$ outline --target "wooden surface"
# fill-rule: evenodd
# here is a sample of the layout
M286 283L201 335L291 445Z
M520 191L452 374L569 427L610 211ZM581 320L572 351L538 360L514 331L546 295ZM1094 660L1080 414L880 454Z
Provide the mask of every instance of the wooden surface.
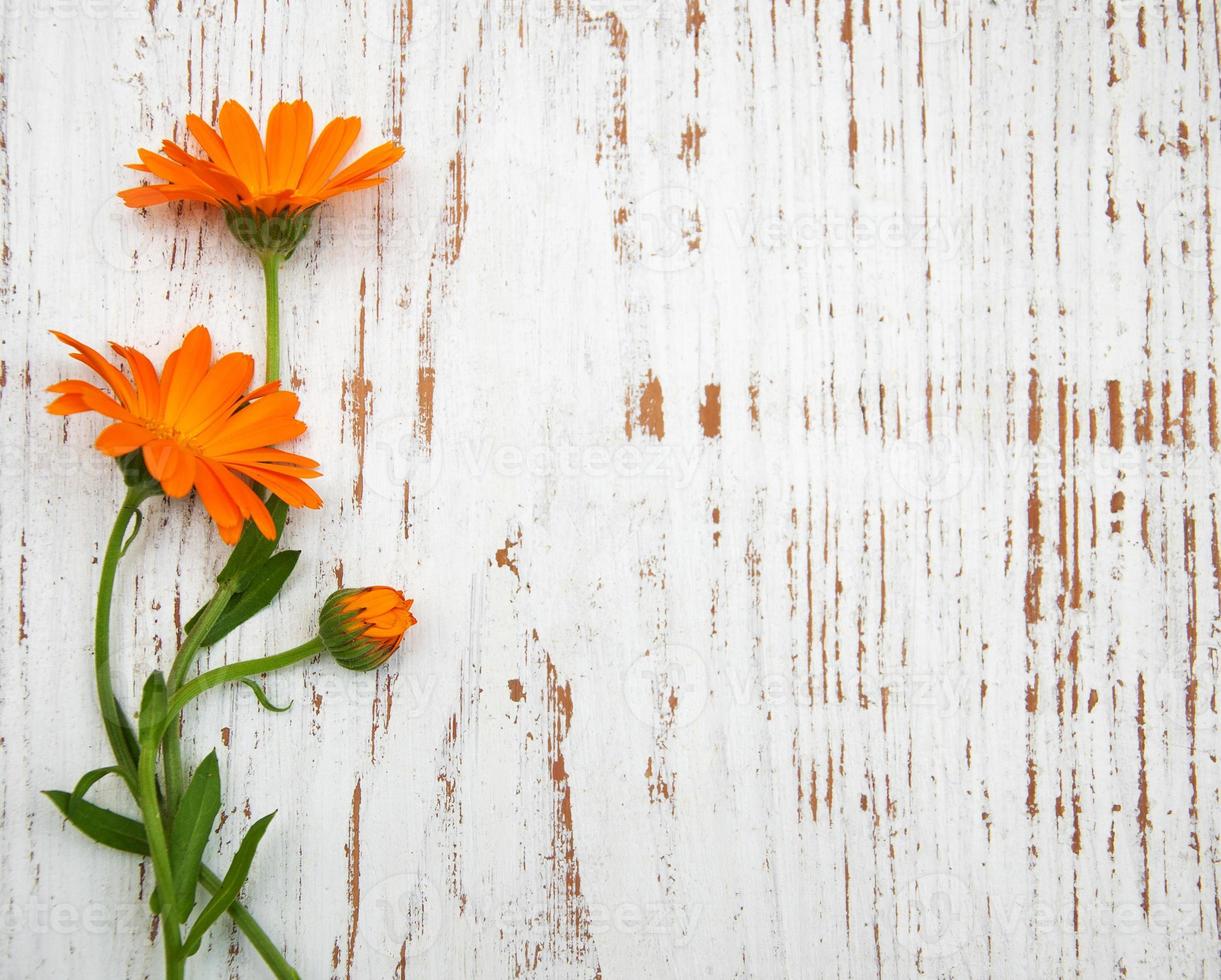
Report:
M121 481L90 448L97 421L47 417L43 391L69 364L48 327L166 352L193 322L209 324L222 347L261 350L261 273L209 210L127 212L112 195L133 180L119 165L233 97L262 119L277 98L308 97L319 115L361 114L361 148L394 134L408 149L386 187L333 202L283 274L286 368L311 428L300 447L324 461L323 512L293 515L287 537L307 552L281 602L204 658L210 666L299 643L336 584L402 583L422 621L388 669L356 677L320 660L269 679L289 715L263 713L245 689L215 691L186 722L190 758L218 746L228 808L213 853L227 855L250 820L278 807L246 898L306 977L1215 977L1219 974L1217 628L1221 583L1217 298L1219 24L1216 3L802 0L363 4L15 0L0 23L3 148L2 524L0 539L4 976L157 977L161 960L146 911L150 869L87 843L38 795L107 760L90 677L90 604ZM155 503L121 570L115 625L121 695L172 654L182 623L204 598L224 553L198 506ZM240 938L218 929L192 973L196 977L265 975Z

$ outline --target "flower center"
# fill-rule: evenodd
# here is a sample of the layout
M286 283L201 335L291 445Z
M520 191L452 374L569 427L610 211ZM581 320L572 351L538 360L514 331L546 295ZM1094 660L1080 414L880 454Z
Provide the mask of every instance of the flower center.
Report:
M144 419L142 424L159 439L169 440L175 442L184 449L197 456L203 455L201 447L193 440L176 428L167 424L161 419Z

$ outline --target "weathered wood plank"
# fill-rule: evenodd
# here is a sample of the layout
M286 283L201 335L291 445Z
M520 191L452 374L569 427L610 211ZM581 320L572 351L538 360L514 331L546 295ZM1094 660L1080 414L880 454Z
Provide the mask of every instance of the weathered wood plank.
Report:
M1221 615L1215 213L1219 53L1216 4L1066 3L572 0L334 5L19 2L0 23L4 336L0 338L2 679L4 959L15 976L158 975L159 955L146 913L148 869L86 845L37 796L105 758L88 671L90 597L120 480L87 449L93 428L45 416L42 389L66 368L48 327L168 350L190 323L207 322L224 348L261 345L260 273L211 213L128 213L113 197L136 147L183 135L183 117L236 97L262 118L280 96L365 119L364 146L389 132L409 149L385 187L333 203L283 275L286 371L311 427L302 448L324 462L324 511L293 515L289 536L307 551L296 579L270 613L208 653L204 666L272 651L306 636L322 599L338 584L404 583L422 619L402 655L375 677L345 677L322 661L269 681L290 715L262 714L245 691L217 691L189 719L185 747L193 759L218 745L228 809L216 846L227 853L253 817L279 807L247 898L307 976L1218 976L1217 620ZM198 507L157 504L124 566L116 615L121 679L166 663L222 556ZM198 975L261 976L257 958L220 930Z

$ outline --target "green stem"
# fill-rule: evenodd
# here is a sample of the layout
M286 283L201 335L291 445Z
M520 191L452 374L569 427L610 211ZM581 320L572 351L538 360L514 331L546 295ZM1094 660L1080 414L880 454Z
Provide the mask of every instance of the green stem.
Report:
M138 790L137 799L141 810L160 899L160 912L165 950L167 980L183 977L182 942L169 847L158 798L156 774L157 741L149 739L143 742L138 768Z
M136 760L126 739L124 729L124 719L114 693L110 669L110 619L116 570L124 549L124 540L132 518L137 514L139 504L152 495L147 487L137 486L129 488L121 506L109 538L102 562L96 609L94 654L95 676L100 710L105 730L122 777L134 790L137 768Z
M298 646L275 655L243 661L219 667L198 676L172 694L168 702L167 723L176 718L188 703L208 690L225 682L274 671L309 658L322 651L323 645L320 638L316 637Z
M232 584L222 584L207 605L195 627L189 632L172 665L167 684L167 693L172 695L182 684L204 640L222 614L234 591ZM172 721L166 733L164 743L167 800L171 816L176 812L184 786L179 718L176 712L171 717Z
M279 304L278 289L278 271L284 257L275 252L262 254L261 259L264 272L266 301L266 381L279 380L280 376Z
M110 618L117 565L124 552L127 531L142 502L160 492L160 487L148 483L129 487L113 527L102 562L95 625L95 673L100 709L106 733L123 779L149 822L138 784L139 775L138 764L126 740L124 715L114 695L110 671ZM228 908L229 915L279 980L299 980L299 975L288 963L251 914L237 901ZM207 630L201 628L196 642L186 658L180 653L175 664L177 678L185 673ZM220 878L205 867L201 872L201 882L211 893L220 887ZM172 977L182 977L181 960L172 965L170 949L167 944L167 974ZM156 808L155 757L153 761L153 801ZM159 819L155 825L161 829L164 842L164 828ZM221 610L229 598L226 594L224 601L219 603Z
M235 901L229 906L228 913L270 969L277 980L299 980L299 973L291 966L254 918L239 901ZM218 891L222 883L221 878L204 865L200 873L200 881L208 892L214 894Z

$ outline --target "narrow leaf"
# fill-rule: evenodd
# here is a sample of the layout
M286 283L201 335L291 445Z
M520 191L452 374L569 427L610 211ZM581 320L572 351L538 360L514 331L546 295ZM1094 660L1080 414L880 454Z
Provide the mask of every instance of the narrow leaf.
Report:
M221 807L220 775L216 755L214 750L201 763L191 779L174 818L170 842L171 861L173 868L175 894L180 918L185 920L194 906L203 852Z
M118 718L121 738L128 749L134 762L138 764L140 753L140 745L132 724L116 695L115 700L115 706Z
M188 957L198 951L203 937L211 926L235 901L247 877L258 845L275 814L274 810L253 824L244 837L219 888L200 912L184 944L184 951Z
M73 800L72 794L61 790L43 791L65 818L87 836L101 844L121 851L143 855L150 853L142 823L137 820L118 814L83 800Z
M120 560L125 557L126 553L140 531L143 521L142 513L138 508L135 512L135 523L127 538L122 545L119 555Z
M142 746L152 745L155 752L155 743L167 710L167 698L165 680L160 671L155 671L149 675L144 687L138 724L139 740Z
M71 806L83 800L91 787L107 775L117 774L121 771L116 765L92 770L81 777L71 794L69 805Z
M270 604L279 592L294 568L300 555L299 551L289 550L277 553L263 563L252 577L246 590L237 595L222 614L204 640L204 647L215 643Z
M293 702L291 701L285 706L279 707L273 704L269 699L262 687L255 681L250 678L241 678L242 682L251 689L262 707L270 711L277 713L282 713L288 711L292 706Z

